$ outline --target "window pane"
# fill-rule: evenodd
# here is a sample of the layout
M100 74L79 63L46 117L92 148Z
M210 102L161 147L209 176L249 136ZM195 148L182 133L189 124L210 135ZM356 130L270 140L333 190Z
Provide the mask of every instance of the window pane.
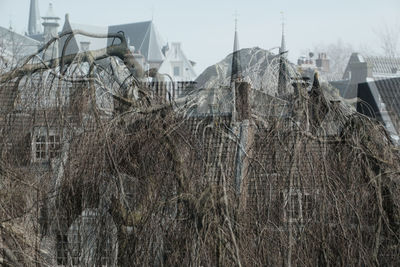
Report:
M173 70L174 74L174 76L180 76L180 67L179 66L175 66Z

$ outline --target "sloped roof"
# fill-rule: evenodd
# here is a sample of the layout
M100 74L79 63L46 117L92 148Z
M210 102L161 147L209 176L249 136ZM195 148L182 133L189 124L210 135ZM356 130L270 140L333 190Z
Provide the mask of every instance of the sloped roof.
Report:
M181 48L181 43L171 43L171 47L168 49L166 49L165 55L165 59L159 69L159 73L169 73L174 74L173 69L174 63L178 62L182 62L182 70L180 75L173 75L174 81L183 81L194 80L197 76L193 67L192 63L190 62Z
M343 75L343 79L349 79L350 77L351 65L355 63L367 63L367 65L370 70L369 76L376 78L386 78L390 77L391 78L400 76L400 58L394 58L374 56L364 56L358 53L353 53L350 57L349 61Z
M375 74L396 74L392 72L395 68L396 71L394 72L396 72L400 71L400 58L379 57L364 57L365 61L372 69L372 73Z
M147 21L141 22L127 24L115 25L109 26L108 30L111 33L123 32L126 37L129 41L130 45L135 47L135 51L139 51L149 62L161 62L164 60L164 56L162 52L163 42L156 29L152 21ZM109 46L113 40L109 40L108 42Z
M382 108L385 108L391 118L392 122L398 133L400 132L400 78L394 78L390 79L385 79L373 82L377 88L380 95L381 99L385 106Z
M33 54L37 51L40 44L39 42L26 36L22 35L0 26L0 46L3 46L5 49L7 54L13 54L18 57L17 61L18 60L26 56Z
M366 82L358 84L358 92L357 97L362 100L357 103L357 111L363 114L381 121L393 138L397 139L400 132L400 78L395 78L376 80L368 77Z

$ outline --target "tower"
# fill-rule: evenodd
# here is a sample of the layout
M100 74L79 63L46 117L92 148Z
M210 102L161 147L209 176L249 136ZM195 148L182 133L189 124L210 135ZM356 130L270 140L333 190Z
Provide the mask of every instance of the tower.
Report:
M33 35L41 33L42 28L41 30L40 16L38 4L38 0L31 0L30 5L29 17L28 26L28 35Z
M61 19L55 15L54 12L52 3L50 3L49 6L46 16L42 17L44 21L42 25L43 25L44 29L44 41L46 42L50 40L52 38L58 35L58 29L59 25L58 21Z
M53 6L50 2L49 7L46 16L42 17L44 21L42 24L44 28L43 38L45 43L47 42L58 35L58 29L59 25L58 20L59 22L60 18L56 16L53 9ZM50 46L48 48L45 53L44 58L46 59L50 59L58 57L58 42L56 41Z

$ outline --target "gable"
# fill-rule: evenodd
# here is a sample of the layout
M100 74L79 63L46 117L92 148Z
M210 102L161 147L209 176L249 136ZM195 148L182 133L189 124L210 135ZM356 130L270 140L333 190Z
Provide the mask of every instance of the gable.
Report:
M152 21L145 21L147 22L142 22L127 24L117 25L113 25L108 27L108 33L114 33L123 32L128 41L130 45L135 47L135 51L140 53L145 57L147 61L152 62L163 62L164 58L162 51L162 41ZM112 40L108 40L108 45L111 45Z

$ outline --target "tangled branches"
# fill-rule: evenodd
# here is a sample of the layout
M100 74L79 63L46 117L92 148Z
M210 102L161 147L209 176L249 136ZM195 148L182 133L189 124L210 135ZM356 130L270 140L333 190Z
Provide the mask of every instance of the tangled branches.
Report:
M21 68L2 76L2 96L8 101L1 113L2 141L1 147L0 220L1 235L4 241L2 263L8 265L75 265L89 266L93 265L128 266L135 265L241 266L264 265L387 265L399 263L399 212L400 202L398 154L382 126L370 119L352 112L343 104L326 97L316 79L310 91L298 84L286 98L266 102L265 113L248 113L239 121L234 121L231 114L194 114L187 110L193 106L190 100L176 108L171 103L155 105L151 92L131 70L135 68L126 56L123 36L117 35L122 40L119 53L109 48L102 55L90 52L45 63L26 64ZM259 90L251 90L249 99L254 99Z

